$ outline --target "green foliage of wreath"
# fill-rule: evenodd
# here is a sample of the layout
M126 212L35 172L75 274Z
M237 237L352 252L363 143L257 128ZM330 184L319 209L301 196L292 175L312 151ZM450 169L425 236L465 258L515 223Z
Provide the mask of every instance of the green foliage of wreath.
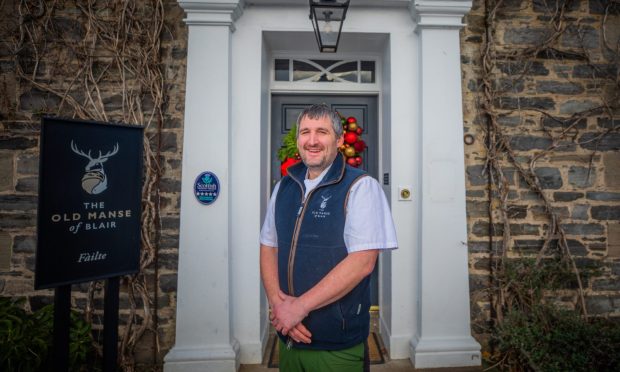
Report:
M280 161L284 161L288 158L295 158L298 152L297 145L296 134L297 136L297 126L295 123L290 130L283 139L282 145L278 151L277 155Z

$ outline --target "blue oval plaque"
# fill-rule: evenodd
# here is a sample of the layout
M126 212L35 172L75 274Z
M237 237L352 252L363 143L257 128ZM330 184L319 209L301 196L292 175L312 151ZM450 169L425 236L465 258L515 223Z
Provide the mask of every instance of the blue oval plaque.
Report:
M219 195L220 190L220 186L219 181L216 175L211 172L207 171L200 174L196 179L194 185L194 194L199 203L206 205L210 205L216 200Z

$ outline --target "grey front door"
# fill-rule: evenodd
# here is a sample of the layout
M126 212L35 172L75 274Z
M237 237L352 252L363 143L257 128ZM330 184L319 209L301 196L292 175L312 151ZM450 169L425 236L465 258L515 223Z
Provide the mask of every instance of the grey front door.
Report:
M319 103L325 103L345 117L355 117L363 129L362 138L368 146L363 155L363 162L360 168L365 169L373 178L378 179L378 133L377 96L310 95L273 94L272 99L271 152L271 185L272 189L280 178L280 161L277 156L277 152L281 145L283 138L295 123L301 111L308 106ZM376 266L371 278L371 305L378 305L378 270Z

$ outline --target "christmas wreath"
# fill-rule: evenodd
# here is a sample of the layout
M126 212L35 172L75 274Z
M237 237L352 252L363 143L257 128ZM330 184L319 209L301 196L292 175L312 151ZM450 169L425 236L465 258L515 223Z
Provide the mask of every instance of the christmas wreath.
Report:
M367 146L365 142L361 139L363 129L357 122L356 117L351 117L345 118L341 116L341 123L343 127L344 143L338 150L345 155L346 163L354 167L359 167L362 163L362 154L365 150ZM281 162L280 172L282 177L287 176L287 168L301 161L297 147L296 136L298 127L294 125L284 138L282 145L278 151L278 157Z

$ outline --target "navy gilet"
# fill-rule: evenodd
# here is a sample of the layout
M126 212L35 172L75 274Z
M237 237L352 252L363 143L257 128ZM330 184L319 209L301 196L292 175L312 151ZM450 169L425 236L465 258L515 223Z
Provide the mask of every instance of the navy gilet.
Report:
M346 214L346 204L351 186L359 179L367 174L363 171L346 165L343 155L338 154L331 167L317 187L311 191L304 202L303 197L305 190L304 181L307 169L302 162L288 168L288 175L281 180L275 206L275 220L278 243L278 262L279 284L282 291L297 298L314 286L348 255L343 236ZM295 348L325 350L338 350L345 349L365 341L369 334L370 274L340 300L313 311L302 322L312 334L311 344L293 343ZM279 333L280 338L286 343L288 339Z

